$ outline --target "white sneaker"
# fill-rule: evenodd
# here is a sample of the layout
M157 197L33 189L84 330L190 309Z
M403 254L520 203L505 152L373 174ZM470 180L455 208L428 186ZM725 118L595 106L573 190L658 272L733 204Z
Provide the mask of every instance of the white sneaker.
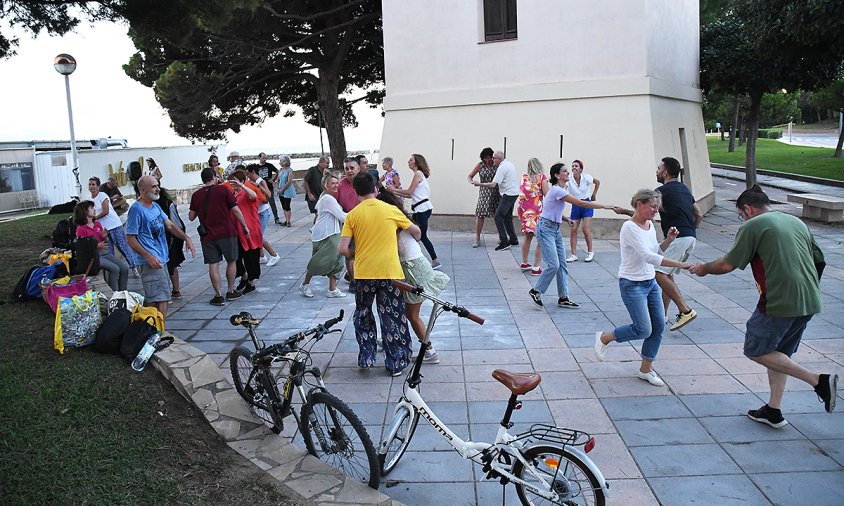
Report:
M336 288L333 290L328 290L327 293L327 297L330 298L339 298L346 297L348 294Z
M652 370L646 373L637 370L637 376L638 378L648 382L652 385L657 386L664 386L664 381L655 373L656 372Z
M276 254L275 256L270 257L266 264L268 266L266 267L271 267L277 264L280 260L280 255Z
M595 333L595 338L594 349L595 355L598 361L604 361L606 348L609 346L602 343L601 338L603 331L599 331Z
M268 260L266 256L261 256L260 259L260 264L267 264L268 262Z
M299 290L305 297L310 298L314 297L309 285L304 285L304 284L299 286Z
M578 257L574 254L570 254L566 259L566 263L570 263L578 261Z
M433 364L437 364L440 362L440 358L437 352L432 348L428 348L424 354L423 363Z
M590 262L592 261L594 257L594 253L590 251L590 252L587 253L587 255L584 260L586 262Z
M140 274L138 268L136 267L131 269L131 273L133 278L140 278Z

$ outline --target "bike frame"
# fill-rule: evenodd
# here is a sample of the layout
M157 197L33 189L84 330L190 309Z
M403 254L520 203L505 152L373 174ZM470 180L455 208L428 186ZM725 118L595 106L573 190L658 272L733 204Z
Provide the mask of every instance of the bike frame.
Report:
M426 347L437 318L444 312L444 301L430 295L422 294L434 303L427 327L423 345L404 384L403 394L396 406L393 419L381 444L380 452L384 454L398 431L403 411L411 418L416 412L423 418L465 459L481 465L489 464L491 470L487 475L488 479L494 472L546 499L553 501L559 501L559 495L552 490L548 482L522 454L523 443L508 432L508 428L503 422L499 425L494 444L464 440L459 437L440 420L420 395L418 388L422 378L420 372ZM502 463L493 456L487 464L482 458L492 449L503 452L521 462L526 470L543 485L542 490L512 474L512 462ZM595 475L606 496L609 497L609 491L602 473L580 448L568 445L545 443L571 452L583 462Z

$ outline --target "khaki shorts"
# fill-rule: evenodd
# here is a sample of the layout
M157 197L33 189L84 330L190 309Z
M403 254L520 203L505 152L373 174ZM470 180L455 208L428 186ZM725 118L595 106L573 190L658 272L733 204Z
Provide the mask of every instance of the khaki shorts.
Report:
M679 262L686 262L693 251L697 240L693 237L688 236L686 237L678 237L670 244L663 256L665 258ZM657 266L656 271L670 276L682 270L675 267Z
M170 300L171 294L171 284L168 270L165 265L158 269L154 269L145 263L138 266L144 291L145 302L166 302Z

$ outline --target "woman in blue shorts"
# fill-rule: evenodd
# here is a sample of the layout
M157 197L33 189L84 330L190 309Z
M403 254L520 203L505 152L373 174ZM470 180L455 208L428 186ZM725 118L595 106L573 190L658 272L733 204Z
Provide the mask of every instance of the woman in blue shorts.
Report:
M592 240L591 225L593 214L593 209L572 204L570 219L570 248L571 254L566 258L566 262L573 262L578 260L577 251L577 234L582 222L582 229L587 248L586 262L591 262L594 256ZM571 165L571 177L566 185L567 191L576 198L585 201L595 201L600 184L599 180L590 175L583 172L583 162L579 160L574 160Z

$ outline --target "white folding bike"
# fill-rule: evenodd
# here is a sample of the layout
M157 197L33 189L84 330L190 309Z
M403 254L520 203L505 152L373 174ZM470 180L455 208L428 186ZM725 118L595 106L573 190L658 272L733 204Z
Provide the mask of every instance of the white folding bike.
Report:
M491 375L510 390L511 394L494 443L464 441L448 428L433 412L422 397L419 389L422 379L420 372L431 332L439 315L448 311L483 325L484 320L466 309L426 294L421 287L415 287L400 281L392 281L397 288L423 296L434 303L420 351L405 380L402 396L397 404L392 422L385 430L378 451L382 477L391 472L407 450L421 415L464 458L482 466L486 479L498 479L503 486L513 483L522 504L591 505L604 505L609 493L609 485L596 465L587 455L595 446L595 438L584 432L542 424L533 424L527 432L512 435L507 432L514 425L510 420L513 411L522 408L518 397L535 389L542 381L538 373L519 373L496 369Z

